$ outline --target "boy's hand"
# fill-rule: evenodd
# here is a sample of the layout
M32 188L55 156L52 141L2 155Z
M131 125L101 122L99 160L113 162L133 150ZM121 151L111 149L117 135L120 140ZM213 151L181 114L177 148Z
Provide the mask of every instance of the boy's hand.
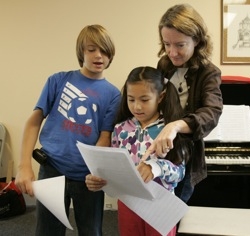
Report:
M33 171L32 168L28 167L25 167L19 166L18 172L15 179L15 183L18 188L19 188L22 193L25 193L31 196L32 198L34 195L32 186L32 182L35 180L35 176Z

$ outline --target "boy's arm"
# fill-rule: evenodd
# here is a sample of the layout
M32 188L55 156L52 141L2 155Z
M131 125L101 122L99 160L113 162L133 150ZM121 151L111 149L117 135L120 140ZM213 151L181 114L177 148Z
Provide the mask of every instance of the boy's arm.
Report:
M96 146L110 147L111 143L111 132L107 131L102 131L100 134L99 138L96 144Z
M35 179L35 176L32 167L32 153L37 141L38 136L43 119L44 119L42 109L38 109L33 111L33 112L27 121L24 129L22 143L21 152L21 156L20 161L18 167L17 174L15 179L15 183L23 193L26 193L33 197L32 181L36 180Z

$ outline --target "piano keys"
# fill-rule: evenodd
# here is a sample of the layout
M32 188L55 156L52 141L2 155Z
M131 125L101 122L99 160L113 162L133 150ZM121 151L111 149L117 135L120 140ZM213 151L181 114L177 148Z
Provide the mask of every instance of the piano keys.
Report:
M223 154L225 155L214 154L216 155L212 155L206 156L206 161L207 165L249 165L250 167L250 156L243 156L233 155L229 155Z
M212 175L217 174L217 175L230 174L235 174L250 175L250 142L238 143L215 143L205 142L205 156L207 167L207 171L208 175Z

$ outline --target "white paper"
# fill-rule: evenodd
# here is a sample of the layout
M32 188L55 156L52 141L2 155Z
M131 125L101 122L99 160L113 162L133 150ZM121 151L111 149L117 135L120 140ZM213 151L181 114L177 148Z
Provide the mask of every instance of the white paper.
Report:
M87 145L78 142L77 145L82 156L89 169L93 175L101 177L107 181L108 183L103 189L109 196L114 197L118 195L128 194L129 195L152 200L154 197L148 187L143 181L135 167L133 162L131 158L128 158L128 152L126 149L122 149L105 147L100 147Z
M233 142L249 142L250 140L250 111L249 106L243 105L224 105L222 114L219 120L218 124L211 132L208 136L203 139L206 141L210 141Z
M130 196L126 195L122 196L119 196L121 201L132 210L136 213L143 219L147 222L154 228L162 235L167 235L170 231L180 220L185 214L188 210L188 206L182 201L177 197L171 193L154 181L150 181L147 185L155 195L155 199L151 201Z
M74 230L73 229L71 225L66 214L64 200L65 180L65 176L59 176L61 177L57 177L40 180L35 181L32 183L33 187L34 194L37 199L52 213L68 228L72 230Z
M147 184L143 182L128 153L127 150L118 148L99 147L86 145L79 142L78 141L77 146L81 153L85 162L93 175L96 175L108 181L107 184L103 189L107 194L117 198L120 200L149 224L157 230L160 234L165 235L175 226L188 210L188 206L182 201L174 195L154 181L151 181ZM149 192L149 198L145 199L145 193Z

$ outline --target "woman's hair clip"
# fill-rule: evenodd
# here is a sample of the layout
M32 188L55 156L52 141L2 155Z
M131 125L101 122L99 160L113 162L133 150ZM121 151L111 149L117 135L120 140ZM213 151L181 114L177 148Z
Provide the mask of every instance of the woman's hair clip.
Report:
M169 80L166 78L164 78L164 84L166 85L167 84Z

